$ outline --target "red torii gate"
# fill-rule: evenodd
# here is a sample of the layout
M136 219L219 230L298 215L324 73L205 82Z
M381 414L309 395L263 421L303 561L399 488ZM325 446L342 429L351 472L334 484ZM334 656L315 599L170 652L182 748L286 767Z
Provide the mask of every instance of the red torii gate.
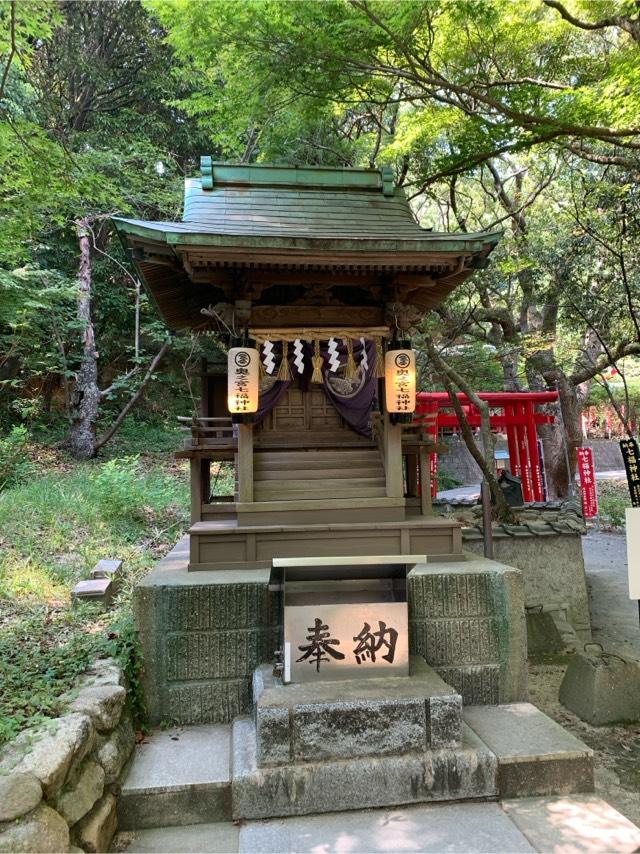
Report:
M490 406L490 424L493 432L506 433L508 443L510 472L521 478L524 501L544 501L543 470L538 448L537 425L555 422L554 416L537 412L535 406L558 401L558 391L542 392L495 392L479 393L478 397ZM457 433L460 427L457 415L452 410L451 401L447 392L418 392L414 423L421 423L431 434L436 444L440 432L447 428ZM480 413L465 394L459 392L457 396L472 428L479 428L481 423ZM437 491L437 454L433 453L429 455L432 478L431 488L433 497Z

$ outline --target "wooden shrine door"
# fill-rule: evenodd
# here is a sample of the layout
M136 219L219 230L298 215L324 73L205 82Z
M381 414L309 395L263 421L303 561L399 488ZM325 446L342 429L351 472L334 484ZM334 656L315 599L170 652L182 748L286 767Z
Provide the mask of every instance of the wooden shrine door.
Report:
M254 432L254 442L259 447L314 447L336 445L340 446L370 444L371 442L351 429L340 416L320 386L312 385L304 393L296 380L292 383L271 412L267 414L261 425Z

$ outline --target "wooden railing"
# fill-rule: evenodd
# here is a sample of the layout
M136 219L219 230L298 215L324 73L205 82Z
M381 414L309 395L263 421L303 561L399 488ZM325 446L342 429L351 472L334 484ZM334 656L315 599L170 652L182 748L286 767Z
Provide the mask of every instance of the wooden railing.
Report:
M178 416L181 428L185 432L190 433L190 438L185 439L185 448L232 450L237 448L237 438L234 434L233 424L230 417L190 417Z

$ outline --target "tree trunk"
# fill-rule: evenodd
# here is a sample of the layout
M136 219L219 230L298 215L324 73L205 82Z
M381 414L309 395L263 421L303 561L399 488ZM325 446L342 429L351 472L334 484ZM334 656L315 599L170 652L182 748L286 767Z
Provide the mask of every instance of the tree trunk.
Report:
M84 218L75 224L79 243L80 257L78 275L77 316L81 325L83 350L80 368L76 376L75 387L71 395L71 427L66 445L75 459L90 459L96 455L96 423L98 418L101 395L98 386L98 354L95 347L94 329L91 314L91 295L92 279L91 256L88 222Z
M486 402L481 400L464 379L449 365L440 356L430 338L426 337L425 344L431 360L440 374L440 378L448 394L458 419L462 436L468 449L481 471L490 488L493 503L492 514L499 521L513 524L517 522L514 512L507 503L503 492L496 478L494 463L494 451L495 441L490 428L489 408ZM477 446L471 428L453 387L452 382L467 396L480 413L481 422L482 452Z

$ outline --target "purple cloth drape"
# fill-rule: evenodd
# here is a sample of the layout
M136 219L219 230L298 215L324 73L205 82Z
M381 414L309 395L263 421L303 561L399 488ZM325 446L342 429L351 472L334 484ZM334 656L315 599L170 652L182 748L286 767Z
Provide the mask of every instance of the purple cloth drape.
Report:
M355 431L368 437L372 436L371 415L374 408L377 390L377 383L375 366L376 350L374 341L365 341L368 366L364 374L359 370L356 380L348 381L343 379L344 371L334 372L330 371L328 341L321 341L320 350L323 360L323 391L341 416ZM309 390L312 373L312 357L315 351L311 342L303 342L304 372L300 375L294 363L293 343L289 343L288 352L288 361L292 377L299 379L301 389L305 392ZM270 410L274 408L289 386L290 381L276 381L269 389L261 392L255 421L259 424ZM363 349L359 340L354 340L353 345L353 354L357 369L361 368ZM348 353L347 347L341 339L336 339L341 367L346 364ZM274 348L274 355L277 371L281 361L282 345L278 342Z

